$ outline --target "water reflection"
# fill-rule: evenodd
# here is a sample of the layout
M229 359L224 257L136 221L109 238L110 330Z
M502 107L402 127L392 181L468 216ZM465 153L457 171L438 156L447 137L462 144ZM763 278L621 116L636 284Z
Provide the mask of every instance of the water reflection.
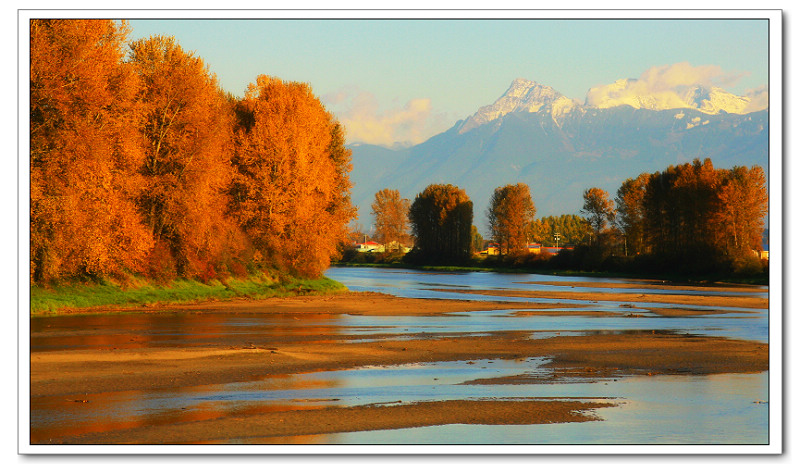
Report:
M226 384L136 391L122 391L81 396L44 396L31 398L31 443L44 443L81 434L213 419L226 416L338 406L458 399L503 399L556 397L617 399L621 406L598 411L604 422L523 426L454 425L362 433L259 439L231 439L231 443L435 443L526 444L767 443L769 406L754 401L768 401L767 375L663 376L506 385L469 384L470 380L521 375L545 378L549 372L542 357L519 360L489 360L367 367L360 369L272 376ZM477 336L504 331L528 331L533 338L592 333L647 330L768 341L768 311L681 305L677 316L660 316L658 310L675 309L675 304L628 304L606 301L592 303L559 299L561 303L576 302L584 307L568 310L579 315L555 316L562 308L527 311L494 310L457 313L441 316L369 316L337 313L291 314L128 313L31 319L31 351L221 345L244 348L251 344L269 348L274 343L346 343L390 337ZM404 297L465 298L464 294L430 289L519 289L521 284L546 284L553 281L609 283L609 289L581 288L590 291L623 291L610 280L496 273L437 273L359 268L331 268L327 274L355 291L378 291ZM470 299L553 302L548 299L526 299L468 295ZM550 290L579 290L568 286L546 286ZM767 295L766 288L758 288L759 298ZM644 291L661 291L657 286Z

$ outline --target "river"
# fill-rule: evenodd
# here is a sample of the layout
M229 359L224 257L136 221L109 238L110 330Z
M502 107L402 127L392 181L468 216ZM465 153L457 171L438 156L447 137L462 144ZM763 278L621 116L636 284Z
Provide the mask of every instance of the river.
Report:
M274 406L282 409L459 399L569 398L614 400L618 406L597 410L598 422L512 426L456 425L323 435L281 439L283 443L340 444L631 445L761 445L769 443L769 373L696 376L640 376L548 384L496 385L464 384L476 378L511 376L542 370L545 359L483 360L471 362L439 362L284 375L221 385L197 386L191 388L107 393L89 409L79 404L64 406L63 399L32 399L31 430L42 437L68 431L89 431L118 426L176 421L189 413L197 417L218 412L234 413L258 406ZM593 316L547 317L541 316L513 317L503 311L483 311L444 316L355 316L347 314L309 314L308 318L275 314L231 314L225 317L181 313L92 315L31 320L31 351L66 350L104 347L200 345L209 337L244 340L249 334L275 334L275 339L312 334L356 335L363 338L430 336L467 332L474 336L503 330L528 331L535 337L632 330L653 330L727 337L767 342L769 338L768 310L736 310L719 307L710 315L678 317L635 317L625 316L660 304L635 304L622 309L619 302L594 301L590 306ZM460 293L453 291L531 288L539 283L551 290L588 291L634 291L638 293L676 293L656 285L634 289L612 287L623 280L479 272L424 272L408 270L333 267L325 275L346 285L352 291L376 291L403 297L492 299L521 301L526 299ZM759 287L746 296L768 297L768 287ZM579 287L585 282L610 284L604 289ZM596 317L598 311L608 311L608 317ZM696 293L692 288L677 293Z

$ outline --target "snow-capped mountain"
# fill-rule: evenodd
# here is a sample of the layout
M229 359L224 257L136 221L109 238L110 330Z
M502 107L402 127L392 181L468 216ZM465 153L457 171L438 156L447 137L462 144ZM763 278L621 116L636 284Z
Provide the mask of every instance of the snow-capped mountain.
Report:
M376 191L385 188L398 189L404 197L412 199L430 183L450 183L464 188L473 201L475 222L481 232L486 233L486 211L491 194L496 187L523 181L530 186L538 216L577 214L582 206L582 192L589 187L601 187L613 196L624 180L698 158L710 157L717 168L759 165L768 173L768 110L748 112L749 100L716 88L688 87L680 91L647 94L628 79L605 87L590 90L584 105L565 96L552 88L532 81L517 79L494 103L480 108L473 115L455 124L451 129L410 148L392 149L371 145L353 147L352 200L360 209L360 221L367 230L372 220L369 210Z
M492 104L482 107L473 115L463 122L459 129L462 134L482 125L489 123L510 113L519 112L535 113L544 110L550 112L553 116L557 117L576 109L582 109L577 101L568 98L552 88L527 79L517 78L512 83L505 93Z
M637 79L621 79L612 84L593 88L587 94L586 107L605 109L626 105L638 109L644 109L656 111L687 108L714 115L722 112L736 114L743 114L754 110L749 110L750 98L729 93L718 87L706 87L698 85L687 87L668 88L653 90L649 84L641 85Z

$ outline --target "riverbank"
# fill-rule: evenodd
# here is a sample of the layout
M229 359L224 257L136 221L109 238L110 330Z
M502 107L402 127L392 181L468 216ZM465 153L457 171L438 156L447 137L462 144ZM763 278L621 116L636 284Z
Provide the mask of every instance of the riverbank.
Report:
M110 409L112 399L130 393L203 392L209 386L286 380L307 373L449 361L512 360L523 365L533 358L546 359L546 364L523 375L504 377L476 375L469 383L479 385L552 384L578 382L609 382L631 376L677 376L764 372L770 366L767 343L655 331L579 332L537 337L532 331L514 330L484 333L405 333L401 325L387 326L381 332L360 334L343 325L336 313L390 318L447 315L484 310L504 310L523 317L539 310L558 308L550 316L592 316L581 310L592 305L554 301L545 303L403 298L378 293L349 293L254 300L211 301L149 309L143 314L117 315L107 324L74 329L60 328L58 319L39 321L53 326L32 334L32 344L53 339L51 348L31 352L30 395L33 410L53 408L67 416L91 409ZM378 405L341 406L332 399L330 405L248 404L198 411L175 408L142 420L76 425L60 422L31 429L32 444L159 444L315 442L311 436L331 433L452 424L527 424L600 420L604 409L618 405L614 399L525 398L491 400L398 402ZM157 324L165 310L181 312L186 323L179 338L145 338L127 324L151 313L146 325ZM285 319L290 331L266 325L249 325L244 335L219 331L219 324L231 317L257 317L269 314ZM743 298L731 289L731 305ZM78 337L88 337L93 344L76 344ZM303 329L305 320L323 322ZM679 297L674 299L675 311L681 310ZM657 317L663 306L649 315ZM58 348L73 345L80 348Z
M205 283L194 280L177 280L163 283L132 279L121 283L113 281L64 283L46 287L32 286L30 296L30 313L31 317L53 316L78 313L117 310L156 309L171 305L242 298L250 300L311 294L324 295L348 291L345 286L328 278L305 279L259 273L249 277L214 280Z

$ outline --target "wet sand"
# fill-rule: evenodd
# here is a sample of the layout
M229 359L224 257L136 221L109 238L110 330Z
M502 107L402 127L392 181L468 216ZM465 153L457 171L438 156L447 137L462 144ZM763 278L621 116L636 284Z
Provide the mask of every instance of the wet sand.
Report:
M476 384L550 383L626 376L673 375L728 373L757 373L768 369L768 344L719 338L644 332L603 333L532 339L529 332L505 331L475 338L466 334L426 335L411 339L366 337L358 343L314 339L315 343L271 337L267 346L256 339L232 344L230 338L204 338L202 346L153 346L113 349L65 349L31 353L30 385L32 405L40 399L63 404L90 403L105 393L199 386L256 380L268 376L420 362L545 357L549 360L547 377L524 376L472 380ZM596 419L595 410L615 405L613 401L592 399L525 399L512 401L502 400L455 401L269 411L237 412L230 416L145 425L126 425L100 432L64 431L55 437L32 432L32 443L149 444L257 442L270 443L293 436L459 423L487 424L577 422ZM558 306L566 316L574 305L416 299L407 299L371 293L345 293L340 295L252 301L211 302L184 307L196 313L338 313L384 315L436 315L473 310L508 309L526 311ZM664 296L678 305L683 297ZM548 297L559 297L561 293L548 292ZM747 298L735 297L730 305Z
M566 287L636 289L682 290L740 293L755 293L764 291L761 287L748 285L734 284L686 284L682 285L674 284L669 284L663 281L645 280L633 280L634 282L573 282L552 281L532 282L519 282L518 284L551 286Z
M769 308L769 299L763 298L742 296L698 295L643 294L624 293L555 291L537 290L452 290L448 289L447 292L456 292L464 294L526 298L539 298L575 300L592 302L601 301L613 301L639 303L655 303L678 304L724 307L763 309Z
M305 296L259 300L244 300L214 301L188 305L169 305L170 310L188 310L201 312L234 313L244 314L251 313L262 313L266 311L278 313L344 313L352 315L371 315L375 316L388 315L420 316L433 315L439 316L459 312L494 310L569 308L583 307L583 304L513 302L443 299L412 299L372 292L347 292L328 296Z

